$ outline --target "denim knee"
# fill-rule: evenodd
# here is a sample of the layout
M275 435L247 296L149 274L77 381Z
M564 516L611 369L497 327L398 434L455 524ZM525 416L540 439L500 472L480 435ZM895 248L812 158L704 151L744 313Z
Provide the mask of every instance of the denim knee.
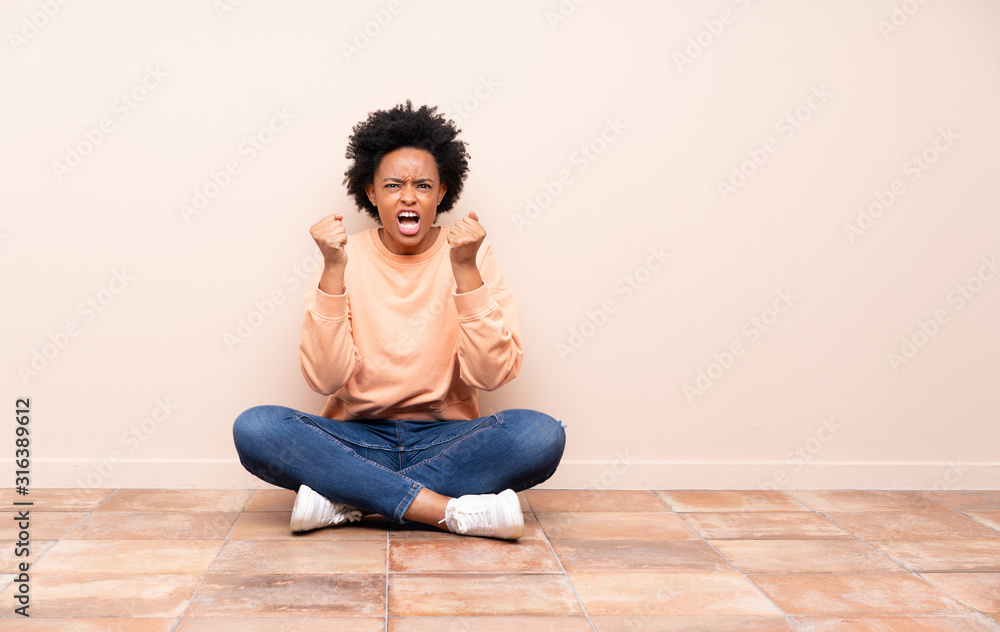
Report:
M241 457L259 446L271 443L273 438L267 436L271 430L269 424L279 417L284 407L268 405L260 405L246 410L237 417L233 425L233 434L234 444L238 453Z
M505 422L521 423L524 429L520 439L530 446L532 452L539 454L542 460L552 464L553 470L560 460L564 451L566 438L565 426L562 421L542 412L528 409L514 409L501 412Z

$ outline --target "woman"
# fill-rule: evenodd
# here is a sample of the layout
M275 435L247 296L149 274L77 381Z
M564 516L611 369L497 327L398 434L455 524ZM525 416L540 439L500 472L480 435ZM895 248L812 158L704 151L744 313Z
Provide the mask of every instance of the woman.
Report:
M494 390L514 378L522 365L522 346L517 302L503 278L475 211L448 227L434 226L437 215L453 209L468 172L468 155L453 123L424 105L415 111L409 101L390 110L374 112L353 128L346 154L352 162L343 180L357 205L382 226L347 237L339 213L322 219L309 230L324 258L322 273L307 293L300 349L301 368L309 387L330 397L319 416L277 406L258 406L240 414L234 425L234 441L243 466L266 482L298 491L291 519L291 531L299 532L358 520L363 513L377 513L401 523L411 521L445 527L453 533L515 539L523 534L523 518L516 492L544 482L554 473L564 449L565 435L561 422L535 410L513 409L480 418L477 390Z

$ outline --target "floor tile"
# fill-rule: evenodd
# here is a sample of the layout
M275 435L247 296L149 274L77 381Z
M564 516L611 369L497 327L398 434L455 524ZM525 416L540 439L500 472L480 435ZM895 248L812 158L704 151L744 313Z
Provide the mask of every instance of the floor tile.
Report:
M295 614L322 616L383 616L385 611L385 574L336 574L252 575L218 574L213 573L206 576L184 617L223 616L287 616Z
M982 616L972 615L954 615L952 616L892 616L836 618L808 617L791 617L803 632L1000 632L1000 625L993 624Z
M596 615L670 615L674 616L781 615L780 611L739 573L649 573L570 573L569 577L587 611L592 617Z
M969 610L957 601L911 574L798 574L747 575L749 579L754 583L788 615L806 615L855 616L897 614L970 614Z
M389 572L416 573L420 572L493 573L499 572L512 573L559 573L561 569L547 542L540 540L522 540L515 542L485 538L453 536L450 540L393 540L389 546Z
M595 616L591 617L597 632L795 632L795 628L784 616L671 616L654 615L650 616Z
M21 622L19 629L28 632L172 632L177 622L177 618L56 618L44 619L32 614L32 618Z
M497 617L485 616L463 617L406 617L389 619L388 632L591 632L592 628L584 616L572 616L536 616L507 616Z
M551 540L552 545L567 572L659 571L668 572L682 571L693 572L736 572L730 564L702 540L656 541L594 540Z
M851 538L851 535L816 513L810 512L750 512L716 513L705 512L680 514L704 539L780 539Z
M659 491L655 492L676 512L703 512L790 511L808 511L809 509L787 494L781 491L749 490L728 491L724 490L694 490L690 491Z
M261 511L274 512L278 511L290 514L292 510L297 493L296 491L284 489L255 489L252 493L245 507L244 511L251 512Z
M846 490L822 490L820 491L789 491L789 495L797 499L805 505L817 511L828 512L898 511L902 512L949 511L946 507L910 491Z
M985 491L969 490L957 490L953 491L920 491L919 494L950 508L961 512L976 511L1000 511L1000 490Z
M522 615L583 615L582 611L567 578L560 574L391 574L389 592L389 616Z
M527 490L524 494L533 512L585 512L589 511L608 512L666 512L670 511L660 498L651 491L643 490Z
M743 573L840 573L904 572L908 571L866 543L856 540L713 540L708 542Z
M318 529L303 533L293 533L290 529L290 514L286 512L274 511L245 512L239 515L229 536L230 540L355 540L386 540L386 531L383 524L369 519L328 528Z
M968 511L967 515L972 518L996 531L1000 532L1000 511Z
M922 577L935 586L945 591L963 603L981 612L988 613L1000 613L1000 573L922 573Z
M358 540L300 540L296 541L256 540L227 541L209 569L210 573L245 574L286 574L335 573L384 573L386 566L386 541Z
M866 540L922 540L945 539L982 539L994 537L1000 537L1000 533L970 518L954 512L927 512L919 513L897 512L827 512L824 517L860 538Z
M118 489L97 511L164 512L237 512L242 511L253 490L150 489Z
M548 539L607 540L680 540L701 538L678 515L671 513L583 512L543 512L536 515Z
M129 575L100 573L95 569L83 578L80 574L66 575L33 574L31 578L31 604L29 612L32 618L94 618L98 617L155 618L180 617L203 575L159 574L146 573ZM0 595L0 603L11 604L14 586L8 586ZM19 617L6 607L0 610L0 617Z
M16 501L30 501L34 504L24 507L33 512L46 512L50 511L65 512L89 512L96 508L116 490L111 489L43 488L32 488L27 496L23 496L16 494L13 488L0 488L0 511L6 512L22 510L12 504Z
M70 540L134 540L145 539L166 540L170 539L215 540L224 540L232 528L238 514L234 512L201 512L194 514L171 512L133 512L99 511L91 514L66 537Z
M57 543L33 568L36 573L61 575L101 573L114 574L198 574L206 571L222 545L222 540L64 540Z
M31 539L44 540L59 540L78 524L87 516L89 512L58 512L54 511L34 513L29 511L27 525ZM11 513L0 513L0 540L18 540L23 520L18 512Z
M187 616L182 619L175 632L385 632L385 617L328 617L275 615L266 617L223 617L197 617Z
M993 538L988 540L916 541L910 540L888 541L870 541L871 544L890 557L911 570L918 572L1000 572L1000 539Z
M21 540L0 540L0 570L7 571L12 571L19 567L20 562L35 563L56 544L57 540L36 540L32 538L28 542L26 547L16 544ZM26 549L29 555L17 555Z

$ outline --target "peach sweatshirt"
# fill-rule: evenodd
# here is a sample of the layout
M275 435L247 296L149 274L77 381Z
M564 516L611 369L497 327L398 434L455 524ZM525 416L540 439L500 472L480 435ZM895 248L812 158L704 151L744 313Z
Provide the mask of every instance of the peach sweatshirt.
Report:
M492 391L517 376L523 358L518 305L502 275L488 243L483 242L477 254L477 266L485 284L478 289L457 295L447 240L448 227L442 227L430 249L418 255L397 255L388 251L374 228L348 237L344 295L329 295L318 289L318 273L306 294L299 358L304 377L313 390L329 396L321 415L332 419L473 419L479 417L478 389Z

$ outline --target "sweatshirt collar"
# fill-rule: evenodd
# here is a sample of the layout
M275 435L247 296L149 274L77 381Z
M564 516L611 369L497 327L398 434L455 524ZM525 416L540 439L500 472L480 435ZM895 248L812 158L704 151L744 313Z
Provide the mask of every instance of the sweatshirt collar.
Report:
M436 256L442 249L447 241L447 234L449 230L447 226L441 226L436 239L427 250L421 253L413 255L401 255L393 253L387 249L378 236L378 228L369 229L369 238L371 245L379 255L391 262L404 265L422 263L430 260Z

